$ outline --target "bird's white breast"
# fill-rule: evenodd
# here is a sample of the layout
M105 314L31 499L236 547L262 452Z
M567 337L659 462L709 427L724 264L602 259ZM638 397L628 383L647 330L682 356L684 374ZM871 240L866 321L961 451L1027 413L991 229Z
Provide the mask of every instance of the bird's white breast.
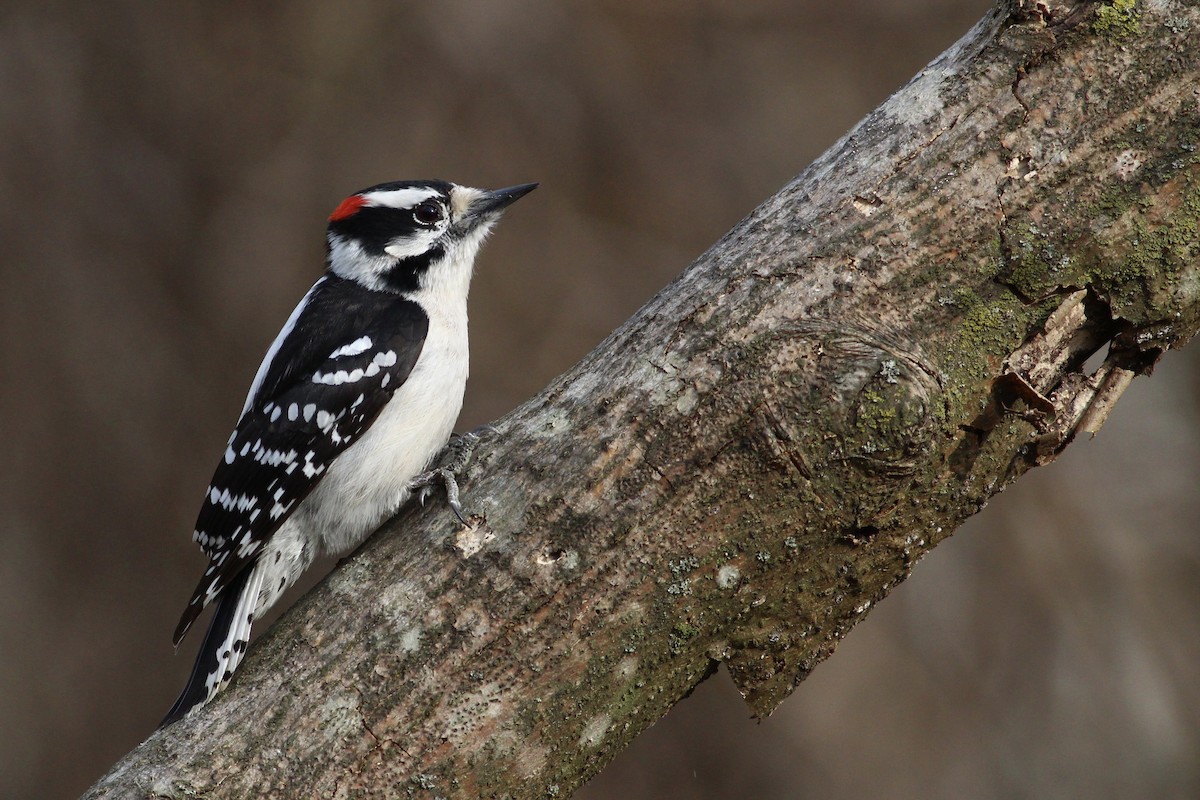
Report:
M296 513L309 530L321 537L323 551L341 553L358 545L409 497L408 482L422 471L447 442L461 409L468 372L468 347L465 295L459 302L421 303L430 317L428 333L420 355L409 376L363 436L336 459L321 482Z

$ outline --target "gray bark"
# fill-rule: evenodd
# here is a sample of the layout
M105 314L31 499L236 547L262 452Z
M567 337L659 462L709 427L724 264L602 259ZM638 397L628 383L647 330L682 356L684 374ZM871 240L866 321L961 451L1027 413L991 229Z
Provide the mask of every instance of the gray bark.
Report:
M1079 432L1095 433L1130 380L1194 334L1200 318L1197 224L1200 220L1200 10L1182 2L1006 2L726 236L571 371L497 423L502 436L485 447L462 484L475 526L462 529L442 506L404 511L284 617L252 651L236 684L208 707L144 742L92 788L87 797L566 797L723 662L754 713L768 715L868 610L909 574L913 564L1010 481L1055 457ZM1101 367L1084 368L1091 355L1104 351Z

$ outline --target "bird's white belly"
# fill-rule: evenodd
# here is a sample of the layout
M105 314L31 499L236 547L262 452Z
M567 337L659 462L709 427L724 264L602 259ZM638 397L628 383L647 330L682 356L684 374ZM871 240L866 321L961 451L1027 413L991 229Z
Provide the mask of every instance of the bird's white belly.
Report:
M332 463L327 473L296 513L304 527L320 541L323 553L343 553L357 546L409 497L408 481L423 471L448 440L462 406L468 367L466 326L445 326L431 319L431 327L419 359L410 374L368 430Z

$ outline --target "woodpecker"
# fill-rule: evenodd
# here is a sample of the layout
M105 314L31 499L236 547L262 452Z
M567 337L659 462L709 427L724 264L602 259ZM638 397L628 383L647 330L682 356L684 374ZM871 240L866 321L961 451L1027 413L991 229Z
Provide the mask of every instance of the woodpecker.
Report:
M328 217L326 270L295 308L268 350L252 382L240 416L208 488L192 537L211 560L180 620L172 641L177 646L204 608L215 602L216 608L186 687L161 724L167 726L226 687L247 649L252 624L291 586L319 554L342 554L356 547L418 490L425 491L435 476L445 480L452 507L461 518L456 485L445 471L423 472L448 440L461 408L468 372L467 297L475 258L483 241L506 207L536 187L533 183L487 192L438 180L383 183L350 195Z

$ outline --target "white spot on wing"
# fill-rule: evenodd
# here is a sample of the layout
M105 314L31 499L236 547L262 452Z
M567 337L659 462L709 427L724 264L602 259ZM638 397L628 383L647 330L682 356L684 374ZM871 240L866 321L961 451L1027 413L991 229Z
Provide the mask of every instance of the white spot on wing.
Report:
M351 372L344 370L339 370L335 372L318 372L314 373L311 379L312 382L335 386L355 382L361 379L365 374L362 369L356 369Z
M372 344L372 340L367 336L363 336L358 339L337 349L331 354L330 358L335 358L358 355L370 348Z
M233 494L227 489L222 490L212 485L209 490L209 500L214 505L218 505L227 511L237 510L243 512L256 506L258 501L254 496L245 494Z

